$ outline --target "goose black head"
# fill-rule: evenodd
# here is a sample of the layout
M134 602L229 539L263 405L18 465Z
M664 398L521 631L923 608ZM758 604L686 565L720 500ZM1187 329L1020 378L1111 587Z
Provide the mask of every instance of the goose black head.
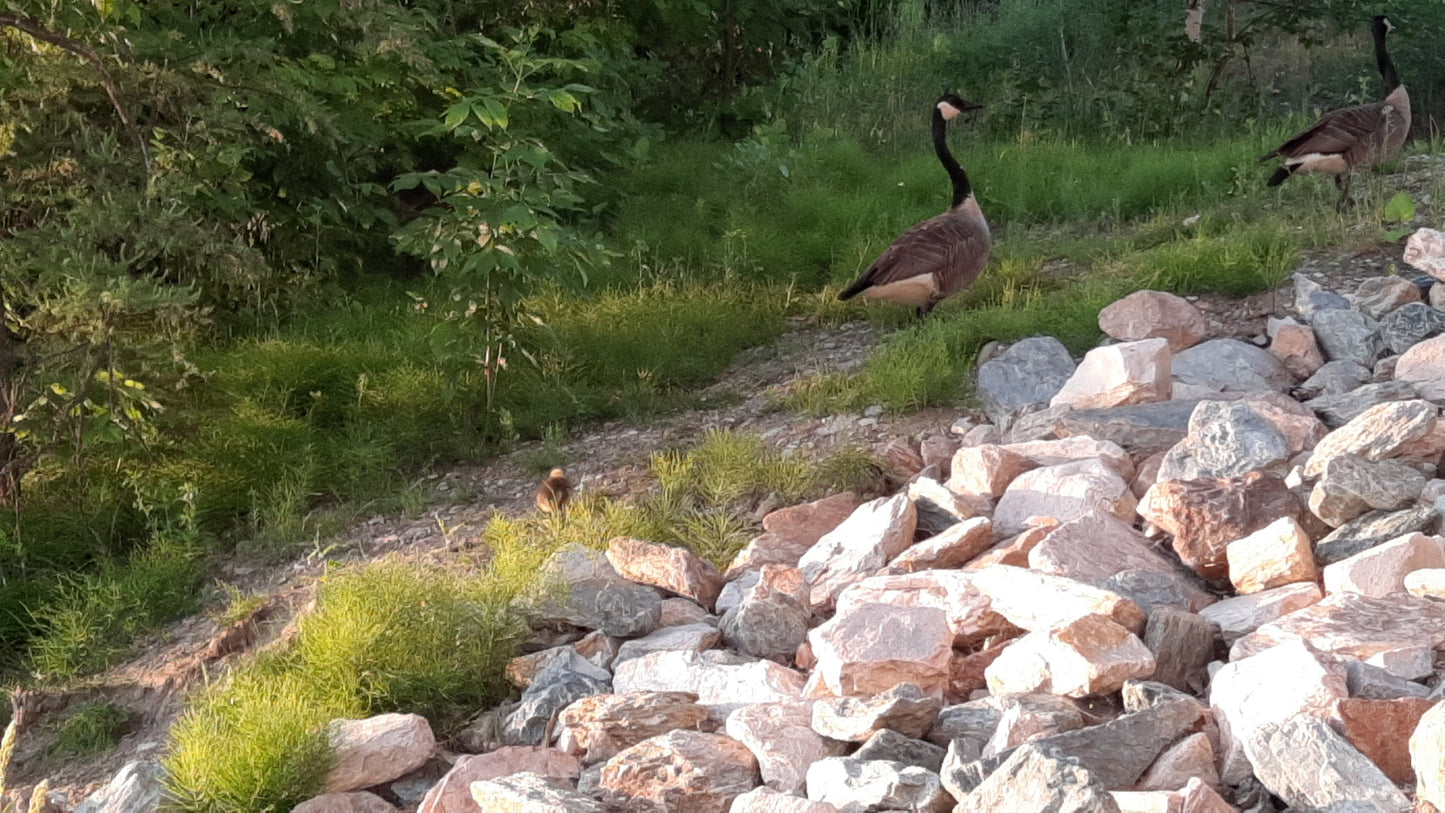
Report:
M962 112L981 109L984 105L967 101L952 92L945 92L937 102L937 108L942 114L945 120L951 120Z

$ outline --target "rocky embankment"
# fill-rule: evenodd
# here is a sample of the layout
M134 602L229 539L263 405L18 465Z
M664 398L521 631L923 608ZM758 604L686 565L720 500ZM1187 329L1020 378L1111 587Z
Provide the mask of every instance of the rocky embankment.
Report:
M461 736L439 745L425 718L398 714L332 724L338 760L325 794L296 807L297 813L665 810L680 813L822 813L856 811L1380 811L1445 808L1445 679L1435 660L1445 641L1445 482L1439 469L1445 438L1445 277L1445 234L1423 229L1412 238L1404 259L1430 278L1371 278L1344 296L1297 277L1294 319L1274 320L1258 343L1210 336L1191 303L1166 293L1140 291L1104 309L1099 323L1111 340L1076 362L1058 341L1043 335L1007 347L978 367L978 390L991 421L887 447L888 464L909 481L897 494L862 503L849 493L776 511L724 573L686 551L631 539L613 539L605 551L563 549L548 564L561 589L526 603L538 634L508 671L521 700L486 712ZM158 796L155 763L135 762L79 811L151 811Z

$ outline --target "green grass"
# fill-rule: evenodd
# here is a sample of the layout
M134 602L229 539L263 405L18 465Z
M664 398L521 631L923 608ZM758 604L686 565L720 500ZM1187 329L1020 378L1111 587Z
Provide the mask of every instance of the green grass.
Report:
M119 741L129 721L129 713L124 707L104 701L91 701L79 706L54 725L54 739L48 749L47 755L53 758L60 759L88 756L112 749Z

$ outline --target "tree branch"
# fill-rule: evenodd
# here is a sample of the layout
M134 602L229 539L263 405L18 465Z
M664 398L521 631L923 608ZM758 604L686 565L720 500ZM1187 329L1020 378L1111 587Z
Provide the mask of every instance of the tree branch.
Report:
M93 65L111 103L122 123L135 140L142 156L148 176L151 171L151 165L144 137L131 119L121 99L117 85L103 61L94 50L82 43L48 29L38 21L28 16L14 13L0 13L0 27L14 28L34 38L61 48L84 58Z

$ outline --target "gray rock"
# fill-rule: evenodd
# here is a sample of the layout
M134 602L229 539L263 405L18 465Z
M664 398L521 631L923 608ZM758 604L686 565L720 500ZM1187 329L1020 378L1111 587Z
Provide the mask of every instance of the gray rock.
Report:
M919 813L946 813L952 804L936 773L918 767L885 760L864 760L851 757L826 757L810 765L807 774L807 797L811 800L829 803L845 811L888 810L913 810Z
M1282 474L1289 456L1288 443L1278 429L1245 402L1205 400L1197 405L1189 421L1188 436L1165 454L1157 480L1188 480L1237 476L1256 470L1274 470Z
M941 747L950 748L956 742L965 762L979 758L984 745L988 742L1002 717L1002 710L988 698L944 707L940 710L934 723L925 735L925 740Z
M1380 335L1387 348L1394 353L1401 354L1415 344L1445 331L1445 313L1421 302L1413 302L1402 306L1386 315L1380 322L1379 329Z
M1189 399L1163 402L1127 405L1106 408L1070 410L1058 416L1054 424L1054 432L1061 437L1081 435L1115 443L1137 458L1168 450L1185 437L1190 417L1198 401Z
M603 804L578 791L558 786L554 778L530 772L521 772L512 775L471 783L469 790L479 810L525 810L529 813L603 813L605 808Z
M548 726L555 715L572 703L585 697L611 692L611 674L572 651L569 655L555 659L539 672L522 696L520 704L504 719L502 726L502 739L506 745L548 745L543 740Z
M1327 362L1309 378L1298 386L1294 392L1296 397L1302 399L1312 399L1324 396L1337 396L1346 394L1364 385L1369 381L1371 374L1370 368L1352 361L1342 360Z
M1305 401L1305 405L1311 408L1325 425L1332 429L1339 428L1369 409L1382 403L1415 399L1419 396L1417 390L1410 382L1396 381L1386 381L1365 385L1342 395L1325 395Z
M1330 459L1310 495L1309 504L1312 512L1332 527L1339 527L1372 509L1401 510L1415 503L1427 481L1423 473L1402 462L1390 459L1372 460L1353 454L1341 454Z
M1176 355L1172 361L1172 373L1176 383L1191 396L1195 397L1213 392L1287 391L1297 382L1276 357L1264 349L1236 339L1214 339L1203 342Z
M1118 573L1110 577L1098 586L1130 598L1147 613L1158 607L1167 607L1186 612L1190 611L1194 594L1184 589L1186 584L1178 574L1146 570L1130 569Z
M1338 528L1316 543L1314 549L1317 562L1321 567L1337 562L1406 534L1426 531L1436 524L1438 515L1432 506L1395 511L1378 510L1368 512Z
M1047 405L1076 369L1076 364L1062 342L1052 336L1036 336L1016 342L998 356L980 365L977 370L977 391L985 410L996 423L1002 423L1006 417L1026 406Z
M771 660L788 665L807 636L812 610L782 593L774 591L763 597L747 601L727 611L723 616L719 625L724 641L731 647L747 655Z
M1341 295L1327 291L1318 283L1310 279L1300 272L1292 276L1294 284L1294 308L1308 323L1320 312L1333 309L1349 309L1350 301Z
M894 730L907 736L921 736L933 726L942 707L942 699L927 694L914 684L901 683L891 690L869 696L855 697L820 698L813 703L812 728L821 735L835 740L857 742L864 741L876 731L885 728Z
M1330 309L1318 312L1311 322L1319 345L1327 360L1348 360L1370 367L1384 352L1384 344L1380 339L1378 322L1358 311Z
M1119 807L1104 785L1087 769L1077 764L1064 752L1034 743L1018 748L972 792L964 796L955 795L960 800L953 813L965 813L1013 810L1045 813L1117 813Z
M1348 692L1351 697L1385 700L1406 697L1429 697L1430 689L1422 684L1393 675L1384 668L1355 659L1345 659Z
M610 636L628 638L644 635L656 628L661 614L661 597L656 589L621 579L602 553L573 543L553 554L542 568L539 593L531 597L524 607L541 623L559 621L581 627L600 630Z
M976 516L975 512L967 510L959 502L958 497L937 480L930 477L919 477L908 484L907 489L908 497L913 501L917 515L917 532L923 536L933 536L964 520Z
M119 770L105 787L90 796L75 808L76 813L153 813L159 809L163 794L164 770L158 761L151 760L139 760L128 763Z
M873 734L852 756L858 759L869 760L887 760L918 767L937 773L941 770L946 751L943 747L924 741L912 738L890 729L880 729Z
M718 628L710 624L700 622L668 627L661 627L642 637L624 642L619 647L612 664L613 669L627 661L656 651L671 650L700 651L714 648L722 636Z
M1245 752L1257 776L1269 790L1293 807L1304 810L1337 811L1378 811L1382 813L1404 813L1412 808L1410 801L1379 768L1325 721L1311 714L1301 713L1280 724L1264 724L1253 731L1244 741Z
M1199 615L1166 607L1160 606L1152 609L1149 613L1143 640L1155 657L1156 665L1153 680L1180 689L1202 689L1205 684L1204 666L1214 658L1214 629L1211 623Z

